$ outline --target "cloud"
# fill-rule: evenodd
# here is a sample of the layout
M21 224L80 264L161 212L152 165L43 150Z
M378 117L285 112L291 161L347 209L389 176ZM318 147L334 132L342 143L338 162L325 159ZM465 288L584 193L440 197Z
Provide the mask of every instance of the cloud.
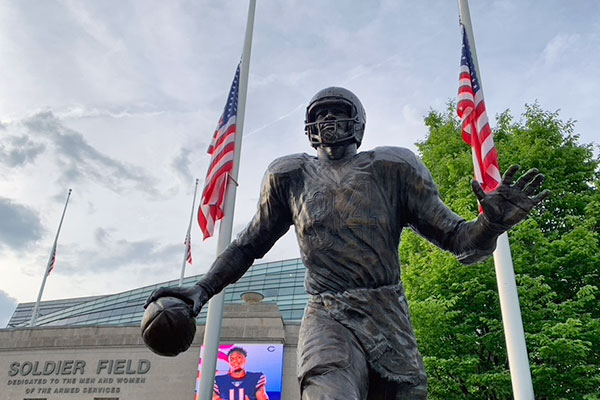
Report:
M0 163L11 168L15 167L19 167L35 160L37 156L45 150L45 145L42 143L35 142L23 134L19 136L9 135L11 136L5 136L0 144Z
M543 58L546 64L551 65L566 59L565 55L569 53L581 41L580 35L576 34L559 34L552 39L545 47L543 53Z
M101 245L106 246L108 242L111 238L111 234L112 230L100 227L101 228L97 228L94 232L94 238L97 244Z
M190 164L191 162L190 157L192 153L191 149L187 147L182 147L179 152L171 162L171 166L179 177L182 182L189 182L193 181L193 176L190 169Z
M132 240L122 239L113 239L112 235L113 229L97 228L94 233L95 239L100 248L80 249L72 248L67 250L70 254L66 255L65 262L61 267L61 273L68 275L75 273L96 273L100 271L113 273L118 270L137 265L158 265L162 266L170 264L175 265L179 262L180 257L183 253L183 241L179 244L165 244L153 239Z
M164 114L166 112L160 109L156 106L148 104L134 105L130 105L129 108L116 107L112 109L108 109L95 107L87 107L79 104L77 105L71 105L62 110L55 112L56 117L60 119L94 118L105 117L117 119L143 116L156 116Z
M28 128L32 135L45 137L55 148L56 160L60 168L59 182L70 185L77 182L87 181L96 182L117 193L132 187L155 197L158 193L153 178L140 168L122 162L110 157L96 149L87 142L82 134L66 127L49 111L38 113L24 120L23 125Z
M514 1L504 0L497 0L492 2L492 8L497 12L510 13L514 11L517 7Z
M18 303L16 299L13 298L4 291L0 289L0 328L4 328L7 324L11 317Z
M286 119L295 114L299 110L303 110L306 105L305 103L301 103L289 111L266 123L254 129L248 133L244 134L245 138L249 137L266 129L269 128L279 122Z
M44 231L38 214L33 210L25 206L6 198L0 197L0 246L5 245L12 248L20 250L25 248L30 244L40 239Z

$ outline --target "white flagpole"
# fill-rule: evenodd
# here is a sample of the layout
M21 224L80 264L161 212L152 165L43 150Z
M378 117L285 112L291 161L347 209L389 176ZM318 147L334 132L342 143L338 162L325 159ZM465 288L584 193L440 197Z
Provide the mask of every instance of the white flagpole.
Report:
M217 247L217 254L221 254L231 242L234 209L242 139L247 91L250 59L256 0L250 0L248 13L246 30L241 65L238 104L238 110L236 119L237 129L235 140L235 148L232 174L228 180L224 211L224 218L220 221L219 235ZM209 300L207 319L205 327L203 348L204 346L202 373L198 395L200 400L212 400L216 368L224 302L224 290Z
M58 228L53 245L47 265L44 274L41 286L38 295L37 300L34 307L30 321L30 326L34 327L36 323L39 306L47 278L49 274L52 267L53 261L56 256L56 252L57 242L63 221L67 207L68 203L72 191L73 190L69 189L68 194Z
M493 255L499 293L500 304L505 336L514 400L534 400L534 395L520 307L510 247L507 232L497 238L497 246ZM471 47L471 51L475 69L479 79L480 89L483 93L482 79L478 64L468 2L468 0L459 0L460 15Z
M186 235L186 240L190 241L189 245L185 242L185 247L181 272L179 283L180 288L183 284L185 269L188 257L188 247L191 253L191 230L195 204L196 197L199 180L196 178L195 184L195 188L191 212L189 223Z

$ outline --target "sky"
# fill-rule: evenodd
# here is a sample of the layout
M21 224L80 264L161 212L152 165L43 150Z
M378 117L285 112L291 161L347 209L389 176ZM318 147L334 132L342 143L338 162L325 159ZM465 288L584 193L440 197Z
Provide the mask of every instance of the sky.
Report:
M246 0L135 1L131 0L16 1L0 0L0 295L0 327L5 326L18 302L35 302L69 189L73 189L58 242L56 268L47 281L42 300L115 293L179 277L196 178L200 178L200 192L209 160L206 149L220 115L241 53L248 8ZM261 178L272 159L291 153L314 153L302 129L307 101L319 90L329 86L346 86L360 98L368 115L362 150L384 145L407 147L416 152L415 142L426 139L425 115L432 109L442 111L456 95L461 43L457 3L449 0L404 1L257 0L244 134L234 221L234 234L242 229L255 212ZM595 123L600 104L600 2L589 0L471 0L470 5L482 83L490 119L509 108L518 119L526 103L538 102L544 110L560 110L561 118L576 120L575 129L583 143L600 143ZM186 276L206 272L215 256L216 238L204 241L196 221L192 227L193 265L186 268ZM299 257L293 229L262 260L269 261Z

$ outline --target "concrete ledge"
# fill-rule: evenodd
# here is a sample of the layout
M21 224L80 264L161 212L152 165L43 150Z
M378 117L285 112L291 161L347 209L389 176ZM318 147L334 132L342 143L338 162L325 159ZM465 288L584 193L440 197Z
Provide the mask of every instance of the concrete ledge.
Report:
M64 348L121 347L144 346L139 326L72 326L65 327L12 328L0 330L0 351L14 351L24 349L49 348L57 349ZM241 339L258 338L262 341L269 341L277 343L286 343L286 333L278 306L271 303L260 303L258 304L241 304L225 305L221 335L223 341L240 341ZM200 346L203 340L204 326L198 325L193 345ZM297 340L291 342L297 343Z

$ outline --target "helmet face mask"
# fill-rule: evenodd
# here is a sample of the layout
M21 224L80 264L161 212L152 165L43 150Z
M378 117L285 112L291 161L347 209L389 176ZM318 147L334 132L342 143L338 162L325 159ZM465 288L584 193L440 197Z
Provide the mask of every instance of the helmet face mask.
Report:
M309 120L314 121L306 123L306 128L312 145L337 145L349 142L354 142L352 132L354 124L358 122L358 118L352 118L351 115L355 114L351 104L341 101L324 101L314 104L309 113Z
M337 146L346 144L355 143L360 146L365 127L366 117L363 106L356 96L347 89L336 87L330 87L320 91L314 96L306 110L305 131L313 147L326 146Z

